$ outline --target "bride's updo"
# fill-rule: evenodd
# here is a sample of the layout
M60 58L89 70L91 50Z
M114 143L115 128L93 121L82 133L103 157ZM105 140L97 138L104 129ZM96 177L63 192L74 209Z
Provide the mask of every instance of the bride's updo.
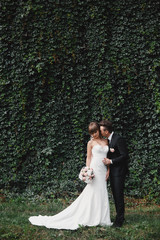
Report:
M96 122L91 122L88 127L88 131L90 135L91 135L96 132L98 131L99 133L99 137L102 138L101 132L100 129L100 124L99 126L98 122L94 121Z

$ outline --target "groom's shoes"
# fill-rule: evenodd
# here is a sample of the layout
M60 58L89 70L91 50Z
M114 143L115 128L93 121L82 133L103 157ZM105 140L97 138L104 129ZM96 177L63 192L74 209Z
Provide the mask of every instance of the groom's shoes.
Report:
M119 219L118 220L117 216L112 226L115 228L119 228L122 227L123 223L125 222L125 218L124 217Z
M123 223L124 222L114 222L113 225L114 228L118 228L122 227Z

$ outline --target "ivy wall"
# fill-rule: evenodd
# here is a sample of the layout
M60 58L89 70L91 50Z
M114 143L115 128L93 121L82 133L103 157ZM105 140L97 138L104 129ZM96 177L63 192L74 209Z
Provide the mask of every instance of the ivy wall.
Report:
M1 56L0 63L1 69L0 92L0 128L1 132L0 143L0 188L19 192L30 188L33 192L39 193L46 191L56 194L80 191L82 186L78 179L78 172L85 163L86 153L86 145L89 138L87 131L89 122L95 120L99 121L105 118L112 120L115 127L115 131L123 135L127 139L130 156L130 173L126 183L126 194L141 197L158 197L160 190L159 168L160 162L160 66L160 2L155 0L117 0L113 1L107 0L26 0L1 0L1 7L2 18L1 23Z

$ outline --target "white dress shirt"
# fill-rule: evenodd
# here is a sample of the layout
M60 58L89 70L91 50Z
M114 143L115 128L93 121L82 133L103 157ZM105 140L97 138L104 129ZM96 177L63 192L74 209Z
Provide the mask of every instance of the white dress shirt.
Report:
M114 132L112 132L108 138L108 139L111 143L112 137ZM111 164L113 164L113 161L110 159Z

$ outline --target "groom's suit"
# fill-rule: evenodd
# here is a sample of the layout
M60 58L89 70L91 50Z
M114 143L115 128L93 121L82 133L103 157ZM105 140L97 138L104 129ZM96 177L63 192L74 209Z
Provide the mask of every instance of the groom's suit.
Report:
M125 177L128 171L128 152L125 141L122 137L114 133L113 134L111 140L109 143L109 151L107 157L112 160L112 164L110 164L110 179L111 187L115 203L116 211L117 214L115 224L121 226L124 220L124 187Z

